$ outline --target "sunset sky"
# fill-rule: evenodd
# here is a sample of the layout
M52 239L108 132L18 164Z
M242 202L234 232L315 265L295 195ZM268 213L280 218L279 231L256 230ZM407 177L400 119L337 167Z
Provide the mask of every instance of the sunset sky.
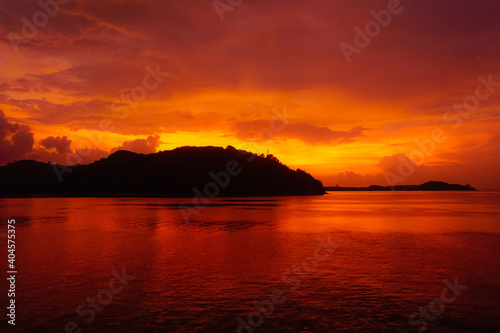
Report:
M177 1L59 0L26 1L0 0L0 165L26 158L68 164L93 162L119 149L150 153L182 146L232 146L261 154L269 151L290 167L304 169L327 185L362 186L373 184L416 184L431 180L468 184L483 189L500 189L500 19L500 2L493 0L344 1L336 0L220 0ZM355 37L375 16L385 22L368 24L367 38ZM344 53L347 44L357 52Z

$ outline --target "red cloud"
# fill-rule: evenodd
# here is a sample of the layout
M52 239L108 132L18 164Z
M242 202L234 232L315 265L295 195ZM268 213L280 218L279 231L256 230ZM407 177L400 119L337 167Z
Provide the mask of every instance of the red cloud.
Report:
M72 152L70 146L70 145L72 141L67 138L67 136L59 137L60 136L56 137L50 136L40 141L40 145L48 149L55 148L59 154L60 153Z
M320 144L343 143L347 143L364 136L362 127L355 127L347 131L335 131L327 127L319 127L305 122L301 123L287 124L281 121L272 122L263 120L256 120L252 121L247 121L237 122L233 127L235 137L245 140L255 140L264 142L276 138L288 138L300 140L307 144Z
M122 146L116 147L112 149L110 153L114 153L115 151L122 150L126 150L138 153L148 154L155 153L157 148L159 147L160 142L160 138L159 134L154 136L148 136L147 139L138 139L131 141L127 141L123 142Z
M29 126L10 123L8 122L2 109L0 112L0 165L1 165L21 159L25 158L27 153L33 151L34 137ZM8 136L12 134L10 138Z

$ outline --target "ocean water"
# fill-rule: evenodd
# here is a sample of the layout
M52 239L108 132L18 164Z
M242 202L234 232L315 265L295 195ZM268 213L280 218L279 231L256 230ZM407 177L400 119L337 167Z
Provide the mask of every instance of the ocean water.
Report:
M500 192L332 192L323 196L300 197L218 198L194 207L188 205L191 199L137 198L54 198L0 199L0 268L3 276L1 284L2 332L14 331L7 323L8 288L5 277L7 270L7 219L15 219L16 317L15 332L417 332L500 332Z

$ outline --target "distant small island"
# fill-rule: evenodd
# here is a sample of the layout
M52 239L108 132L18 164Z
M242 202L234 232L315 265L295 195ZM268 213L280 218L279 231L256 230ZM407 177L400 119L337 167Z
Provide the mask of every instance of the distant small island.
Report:
M386 186L372 185L368 187L339 187L338 185L333 187L325 187L325 191L475 191L477 190L469 185L450 184L445 182L439 181L431 181L418 185L404 185Z
M145 155L122 150L91 164L67 166L40 162L33 160L22 160L0 167L0 197L190 197L211 198L225 196L235 197L252 196L324 195L325 191L322 183L303 170L293 170L279 162L273 155L258 155L229 146L225 148L208 146L210 147L182 147L171 150Z

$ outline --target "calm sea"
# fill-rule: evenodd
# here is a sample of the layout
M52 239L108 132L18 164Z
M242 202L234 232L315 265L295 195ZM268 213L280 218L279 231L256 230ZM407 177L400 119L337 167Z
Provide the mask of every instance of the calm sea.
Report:
M7 269L7 219L15 219L16 251L16 332L360 332L500 332L500 192L333 192L325 196L213 199L205 206L179 209L179 204L188 204L190 199L136 198L63 198L0 199L0 249L2 327L9 333L6 273ZM188 223L182 215L191 217Z

